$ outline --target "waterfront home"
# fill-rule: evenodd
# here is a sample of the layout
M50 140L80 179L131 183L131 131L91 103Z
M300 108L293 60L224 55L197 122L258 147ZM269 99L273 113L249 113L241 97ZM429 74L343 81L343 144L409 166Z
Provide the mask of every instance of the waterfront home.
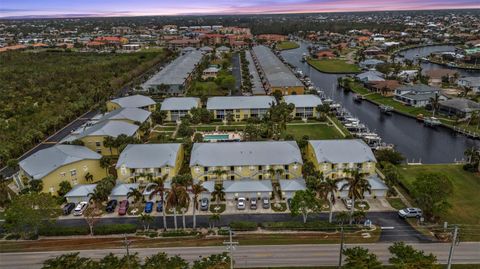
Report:
M396 89L402 85L396 80L385 80L383 81L373 81L366 83L366 87L372 91L373 92L381 94L383 96L390 97L394 95Z
M371 175L367 177L367 179L370 185L371 191L372 192L366 192L363 194L365 198L382 198L387 196L388 188L384 181L380 179L378 175L374 174L376 175ZM336 197L341 198L348 198L348 192L349 188L347 185L342 191L342 187L348 182L345 180L341 180L336 183L338 189L335 194Z
M130 197L130 199L127 198L129 192L131 191L139 188L139 184L137 183L122 183L115 186L108 197L109 200L116 200L119 202L123 200L129 200L132 202L133 198L134 197Z
M256 199L261 199L262 197L266 197L271 198L273 191L272 180L255 180L243 179L233 181L227 180L222 182L225 194L225 199L229 200L233 200L241 197L245 198L249 200Z
M114 121L123 121L131 124L135 124L140 125L146 122L152 123L150 118L151 112L143 109L138 108L134 108L122 107L106 113L102 115L98 118L94 118L93 120L98 122L109 121L109 120Z
M98 184L81 184L73 186L73 187L68 193L64 195L64 197L68 203L73 203L77 204L81 202L89 202L91 198L90 198L92 193L94 192L97 185Z
M378 71L374 70L373 71L371 70L372 71L367 71L356 75L355 78L364 83L375 81L384 81L384 74Z
M399 72L397 76L401 79L406 82L409 82L415 79L419 71L417 70L403 70Z
M322 172L325 177L334 178L341 178L349 175L347 171L354 170L371 175L375 173L376 159L371 149L363 140L357 139L349 139L345 140L310 140L307 146L306 156L311 161L312 161L318 171Z
M440 89L426 85L422 84L416 84L414 85L405 85L400 87L395 90L394 100L404 103L404 104L416 107L424 107L430 103L432 98L434 98L437 94L442 101L447 99L440 93Z
M480 93L480 77L462 77L457 80L457 85L461 87L467 88L471 88L474 94L475 93Z
M480 111L480 104L471 100L463 98L455 98L439 102L439 113L449 116L455 116L461 118L470 117L472 113Z
M363 52L363 54L367 56L371 56L378 55L383 53L383 50L381 48L374 46L366 48Z
M289 179L287 180L283 179L279 180L279 184L282 198L285 199L294 198L292 197L296 194L294 193L301 190L306 190L306 183L304 179L303 178L300 178L296 179Z
M322 104L321 99L316 95L288 95L283 97L284 102L288 104L292 104L296 107L292 113L295 117L305 119L312 118L316 118L319 116L319 112L316 107Z
M193 178L203 181L212 180L225 180L250 179L254 180L273 179L285 179L300 178L302 175L302 166L303 162L299 147L295 141L262 141L260 142L228 142L206 143L195 143L192 150L190 162L191 173Z
M59 189L59 182L66 181L73 185L86 183L89 181L97 181L106 176L106 170L100 166L101 155L83 146L58 144L48 148L40 150L19 162L19 172L15 181L20 189L24 188L27 182L34 180L41 180L43 185L42 192L48 192L55 195Z
M377 66L378 65L384 64L385 62L381 60L375 59L368 59L359 63L359 66L363 69L375 69Z
M140 182L148 180L151 178L162 177L166 176L167 179L170 179L177 175L181 167L184 156L183 145L176 143L168 143L164 144L129 144L120 154L116 165L118 180L125 182Z
M223 97L214 97L208 98L207 105L207 110L212 111L214 119L227 119L229 115L233 115L232 116L235 121L239 121L244 120L250 118L262 118L271 106L273 104L276 102L274 97L270 96L227 96Z
M171 98L167 98L162 102L160 110L162 111L166 111L167 115L165 121L177 121L189 113L192 108L200 108L200 98L190 97L173 97Z
M147 110L151 112L155 111L156 107L156 102L152 99L149 97L142 95L131 95L133 96L128 96L115 99L107 101L107 111L111 111L115 110L119 108L139 108Z
M427 75L428 79L428 85L437 87L441 87L443 82L444 83L453 83L455 79L458 75L458 72L454 70L446 69L430 69L432 70L427 70L423 72L426 77Z

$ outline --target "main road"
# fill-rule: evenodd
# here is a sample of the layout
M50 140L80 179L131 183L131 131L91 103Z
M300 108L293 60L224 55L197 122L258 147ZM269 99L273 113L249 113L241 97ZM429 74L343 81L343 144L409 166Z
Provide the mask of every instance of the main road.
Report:
M271 245L237 246L234 252L234 257L235 267L242 268L277 267L284 266L334 266L338 264L339 244L318 244L316 245ZM57 251L53 252L34 252L0 253L0 268L10 269L41 268L42 262L47 259L67 253L71 253L73 251ZM130 249L130 253L137 253L142 260L146 257L153 255L159 252L164 252L170 255L178 255L190 262L209 255L221 253L226 251L225 247L219 246L217 247L190 247L168 248L136 248ZM455 247L453 259L453 263L458 264L480 264L480 242L464 242ZM427 253L433 253L437 258L439 263L445 264L447 262L450 244L442 243L433 243L429 244L412 244L414 248L423 250ZM380 261L386 264L391 256L388 250L390 243L377 243L375 244L349 244L345 245L346 248L357 246L368 248L372 252L377 255ZM117 255L125 255L125 249L98 249L96 250L79 250L80 256L95 259L99 259L110 253Z

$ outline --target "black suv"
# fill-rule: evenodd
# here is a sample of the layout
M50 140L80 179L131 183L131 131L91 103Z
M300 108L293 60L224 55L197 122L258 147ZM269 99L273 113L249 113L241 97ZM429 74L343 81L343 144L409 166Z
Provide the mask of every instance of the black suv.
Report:
M75 203L67 203L63 208L63 214L65 215L69 215L75 207Z
M111 213L113 213L114 212L118 202L116 201L118 200L110 200L107 204L106 208L106 212Z

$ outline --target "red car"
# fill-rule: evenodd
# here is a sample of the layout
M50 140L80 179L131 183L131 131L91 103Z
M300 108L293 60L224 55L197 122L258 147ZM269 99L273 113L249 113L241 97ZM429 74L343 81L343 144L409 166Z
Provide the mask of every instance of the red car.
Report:
M122 200L119 205L118 214L121 215L126 215L129 205L129 204L128 200Z

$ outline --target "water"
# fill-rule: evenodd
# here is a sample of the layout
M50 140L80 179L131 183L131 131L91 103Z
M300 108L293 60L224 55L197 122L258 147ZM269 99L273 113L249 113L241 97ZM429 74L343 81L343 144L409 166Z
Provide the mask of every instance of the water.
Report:
M395 144L397 149L407 158L409 162L436 163L448 163L461 160L464 156L465 149L474 146L480 146L480 142L463 136L454 134L451 130L443 127L438 127L434 129L426 127L415 119L404 116L394 113L390 116L380 113L377 106L365 101L360 104L353 101L353 95L337 89L337 79L340 75L335 75L322 73L312 68L306 63L300 61L303 53L307 51L306 44L301 44L300 48L293 50L283 51L282 56L290 63L302 70L304 74L308 75L314 84L321 89L336 102L340 103L345 108L367 125L370 130L376 132L382 137L384 142ZM403 53L411 53L418 54L418 52L413 52L407 51Z

